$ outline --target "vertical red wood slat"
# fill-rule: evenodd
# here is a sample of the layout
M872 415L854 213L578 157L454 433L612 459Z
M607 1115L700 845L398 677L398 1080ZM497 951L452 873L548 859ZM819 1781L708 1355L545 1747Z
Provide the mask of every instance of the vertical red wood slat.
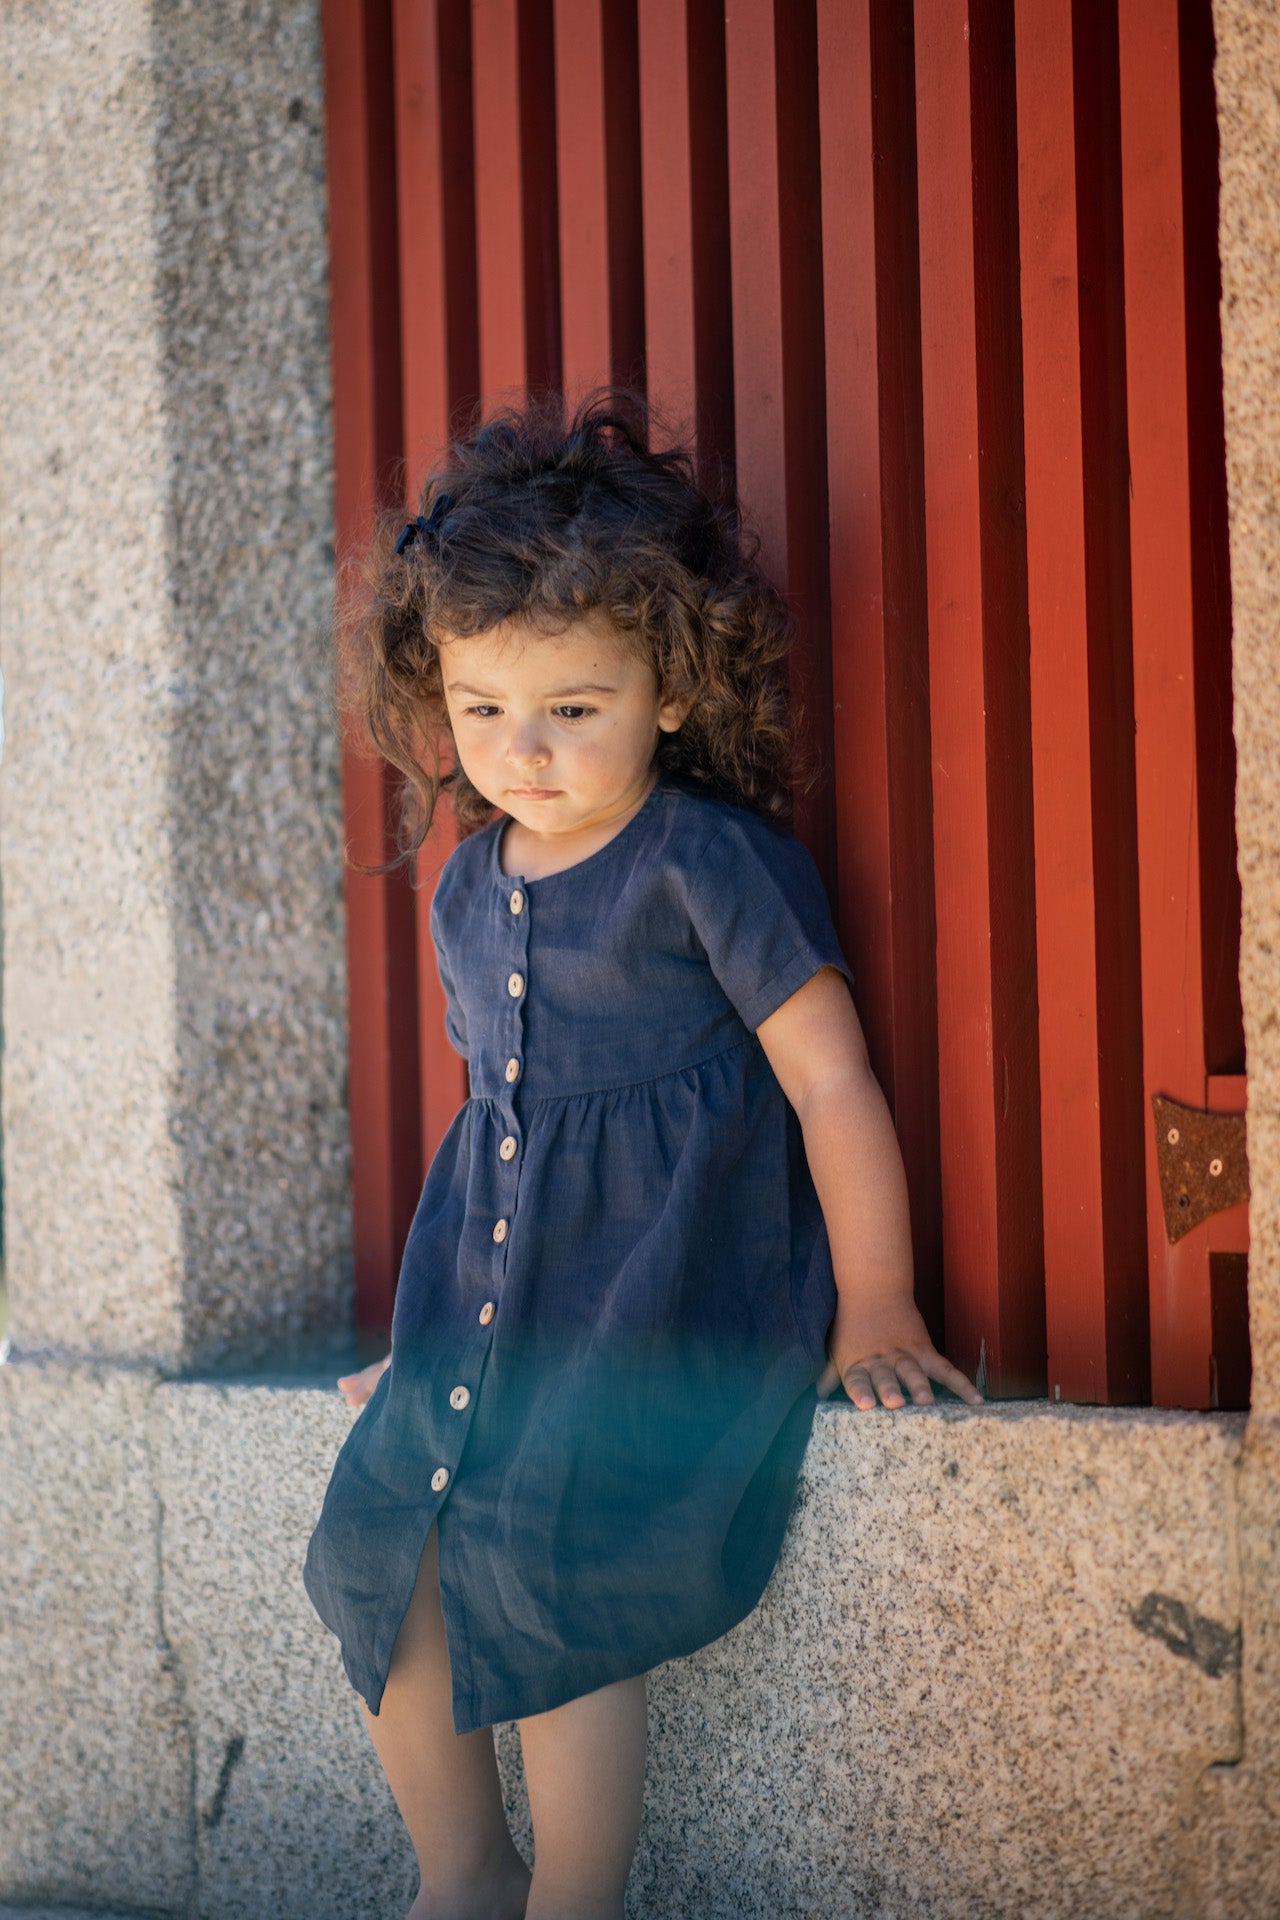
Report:
M832 760L825 408L821 276L820 177L814 0L737 0L725 16L737 478L744 509L761 534L763 561L794 607L798 626L792 676L803 717L801 760L811 762L819 783L797 792L796 824L834 895L834 834L830 782Z
M1235 838L1235 747L1232 671L1232 614L1220 304L1223 283L1219 255L1219 140L1215 92L1213 11L1209 4L1183 5L1179 11L1183 162L1183 201L1188 379L1188 430L1192 499L1192 589L1195 607L1197 776L1200 830L1201 940L1205 1009L1205 1051L1211 1073L1227 1076L1244 1074L1245 1048L1240 983L1241 885Z
M404 423L407 505L415 507L426 472L467 404L478 392L472 156L469 12L444 0L395 0L394 20ZM465 1066L445 1037L443 997L430 936L429 918L435 878L457 838L447 802L441 809L418 859L415 900L418 967L420 1085L423 1163L428 1165L467 1090Z
M552 0L471 0L480 386L487 405L528 388L556 388L560 381L560 315L556 213L555 99Z
M894 1113L911 1195L917 1297L937 1342L943 1341L934 907L933 903L913 59L896 0L818 0L818 47L822 161L832 632L832 683L840 934L852 964L872 1063Z
M1206 1058L1205 900L1202 893L1204 812L1223 769L1205 751L1207 608L1197 595L1196 554L1205 552L1200 487L1193 460L1193 378L1189 342L1182 74L1178 0L1130 0L1120 11L1120 54L1133 617L1145 1096L1161 1093L1195 1107L1204 1099L1208 1070L1230 1064ZM1153 1127L1147 1120L1146 1150L1153 1400L1163 1406L1207 1407L1212 1401L1213 1304L1210 1264L1211 1220L1169 1246L1163 1224Z
M387 0L328 1L323 11L331 258L331 333L334 403L336 529L340 556L367 540L376 502L386 492L401 443L391 25ZM404 875L376 878L345 869L349 998L349 1093L352 1135L357 1321L367 1328L389 1325L399 1259L420 1186L421 1162L416 1063L417 1037L413 900ZM384 862L395 848L391 771L343 743L343 791L347 849L366 865Z
M644 0L637 13L641 120L646 372L649 397L678 430L693 428L704 477L713 478L717 459L733 470L733 386L723 5L717 0Z
M1113 655L1123 656L1129 635L1123 581L1124 439L1106 428L1123 410L1123 392L1109 385L1107 295L1119 292L1105 252L1107 193L1118 186L1098 163L1114 131L1115 21L1106 0L1047 5L1017 0L1017 93L1028 573L1035 816L1035 867L1048 1377L1051 1396L1079 1402L1145 1398L1147 1379L1145 1226L1140 1203L1143 1147L1131 698L1117 688Z
M1043 1393L1045 1381L1031 797L1017 274L1017 199L1011 5L1002 0L919 0L915 12L927 567L929 608L942 1175L947 1340L957 1364L983 1372L994 1393Z
M570 408L592 387L610 382L643 387L643 254L641 224L636 0L555 0L555 41L563 389Z

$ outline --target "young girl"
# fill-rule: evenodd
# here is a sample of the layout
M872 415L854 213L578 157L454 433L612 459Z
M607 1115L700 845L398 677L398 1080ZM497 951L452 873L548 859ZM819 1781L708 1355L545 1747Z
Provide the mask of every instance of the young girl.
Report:
M906 1185L889 1111L872 1076L824 892L808 853L783 829L791 748L786 695L787 612L744 548L733 513L698 490L685 454L651 451L635 405L597 400L564 426L539 408L498 418L453 448L413 523L380 535L355 638L362 704L374 740L408 782L407 851L415 851L446 786L465 837L441 872L431 917L452 1042L469 1061L471 1092L431 1165L405 1250L387 1367L341 1383L355 1403L376 1383L338 1458L305 1564L306 1587L341 1651L421 1867L415 1920L618 1920L642 1811L646 1670L719 1637L755 1607L777 1558L817 1398L841 1382L857 1408L931 1402L931 1378L973 1403L976 1389L934 1349L913 1302ZM536 1840L531 1881L504 1821L490 1728L518 1719Z

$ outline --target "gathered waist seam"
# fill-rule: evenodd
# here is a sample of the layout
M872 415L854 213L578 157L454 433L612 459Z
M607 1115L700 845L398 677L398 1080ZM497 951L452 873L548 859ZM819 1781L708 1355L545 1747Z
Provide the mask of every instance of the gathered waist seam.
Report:
M747 1033L743 1039L713 1053L639 1080L619 1082L544 1095L523 1095L523 1104L529 1107L595 1097L604 1094L637 1090L679 1077L758 1043L755 1034ZM499 1104L505 1096L499 1094L479 1094L471 1093L466 1105Z

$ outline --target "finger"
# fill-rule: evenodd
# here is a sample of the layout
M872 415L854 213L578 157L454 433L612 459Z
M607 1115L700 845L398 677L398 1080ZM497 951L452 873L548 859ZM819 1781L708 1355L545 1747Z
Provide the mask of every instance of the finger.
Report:
M874 1409L881 1401L886 1407L895 1409L905 1404L905 1398L900 1389L893 1364L885 1360L874 1360L857 1364L848 1371L845 1377L846 1392L858 1407L864 1410Z
M934 1396L925 1369L915 1355L905 1352L895 1363L903 1387L916 1405L934 1404Z
M847 1396L860 1410L873 1410L877 1404L876 1396L868 1369L860 1364L849 1368L843 1376L843 1382Z
M870 1369L871 1379L885 1407L896 1409L905 1405L905 1395L899 1382L896 1361L885 1360L871 1363Z
M921 1363L932 1378L971 1404L984 1404L984 1397L964 1373L936 1351L921 1358Z
M829 1361L815 1384L817 1396L821 1401L829 1398L840 1384L840 1373L834 1361Z

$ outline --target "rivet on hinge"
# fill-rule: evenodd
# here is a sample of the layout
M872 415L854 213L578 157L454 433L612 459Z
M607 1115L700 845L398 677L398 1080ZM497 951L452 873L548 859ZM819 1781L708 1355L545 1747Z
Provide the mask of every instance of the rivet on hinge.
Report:
M1167 1237L1171 1244L1214 1214L1249 1198L1245 1115L1236 1113L1214 1113L1186 1107L1158 1095L1152 1097L1156 1134L1157 1159Z

